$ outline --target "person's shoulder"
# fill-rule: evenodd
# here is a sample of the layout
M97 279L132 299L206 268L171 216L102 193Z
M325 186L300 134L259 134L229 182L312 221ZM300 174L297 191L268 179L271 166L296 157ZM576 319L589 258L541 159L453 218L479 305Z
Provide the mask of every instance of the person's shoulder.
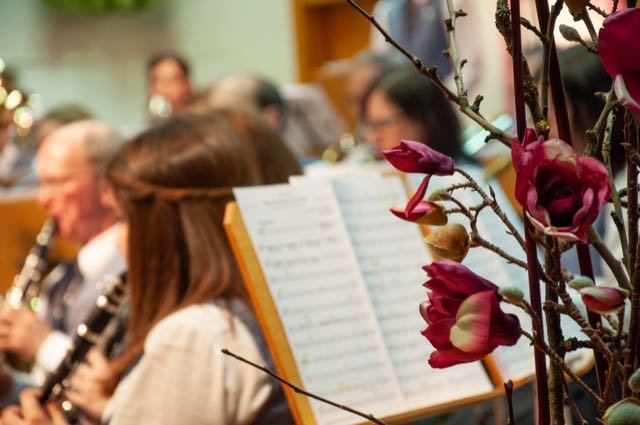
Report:
M247 321L253 319L250 310L242 301L210 301L185 307L172 313L158 322L152 329L145 344L145 348L152 347L156 344L189 345L195 340L208 341L213 340L223 334L233 333Z

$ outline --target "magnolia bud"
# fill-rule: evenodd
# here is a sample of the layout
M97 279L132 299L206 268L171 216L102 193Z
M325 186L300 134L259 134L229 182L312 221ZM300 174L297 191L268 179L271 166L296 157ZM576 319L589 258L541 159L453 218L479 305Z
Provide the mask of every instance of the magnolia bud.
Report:
M428 248L435 260L442 259L447 259L458 262L462 261L468 252L470 245L470 238L465 227L462 224L452 223L432 231L425 239Z
M578 290L579 290L586 287L596 286L592 279L586 276L577 276L572 279L572 280L568 282L568 286L573 289Z
M429 202L444 201L451 199L451 196L447 189L442 188L438 188L438 189L433 190L429 195L427 199Z
M575 15L581 12L582 12L589 2L589 0L564 0L564 1L572 15ZM568 40L571 41L573 40Z
M607 425L640 425L640 400L633 397L628 397L610 406L605 412L603 416L604 423Z
M578 42L582 39L581 38L577 30L573 27L561 24L560 26L559 24L559 30L561 34L565 40L574 42Z
M600 285L598 286L589 286L581 288L578 291L581 296L584 303L588 309L599 314L609 314L617 311L624 307L625 300L628 296L628 291L618 287Z
M637 369L629 378L628 383L628 387L634 392L640 392L640 369Z
M516 287L511 286L507 287L499 288L498 292L501 296L505 298L509 303L518 305L523 301L524 295L522 291Z

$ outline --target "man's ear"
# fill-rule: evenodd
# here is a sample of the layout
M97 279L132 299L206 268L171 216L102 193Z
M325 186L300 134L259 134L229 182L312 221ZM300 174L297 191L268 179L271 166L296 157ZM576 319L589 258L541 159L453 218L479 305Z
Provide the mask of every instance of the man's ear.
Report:
M105 178L101 178L98 185L99 197L100 202L103 206L112 210L119 215L119 208L118 204L116 200L115 193L113 187L107 182Z

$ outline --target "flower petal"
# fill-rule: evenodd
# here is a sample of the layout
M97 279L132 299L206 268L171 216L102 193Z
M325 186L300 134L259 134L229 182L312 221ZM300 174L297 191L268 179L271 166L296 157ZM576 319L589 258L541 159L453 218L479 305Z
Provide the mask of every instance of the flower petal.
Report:
M382 152L386 159L396 168L401 171L411 173L420 173L442 175L449 175L453 174L455 167L453 159L437 151L422 143L408 140L402 140L398 146Z
M483 291L475 294L467 298L461 305L457 313L455 322L450 331L450 339L453 346L467 353L480 352L487 352L490 329L492 310L487 308L497 296L494 291Z
M625 78L621 73L615 76L613 85L615 94L618 99L620 104L634 112L640 114L640 80L636 75L636 78L627 78L625 83ZM633 88L633 92L629 88Z

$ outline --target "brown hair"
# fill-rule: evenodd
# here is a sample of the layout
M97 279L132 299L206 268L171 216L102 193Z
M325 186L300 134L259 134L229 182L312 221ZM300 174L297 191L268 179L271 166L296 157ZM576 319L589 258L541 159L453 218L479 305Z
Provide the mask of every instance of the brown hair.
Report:
M261 184L288 183L288 176L302 174L302 170L296 158L278 132L256 113L241 109L220 109L219 111L248 146L254 159L258 166L258 172Z
M134 138L111 163L107 171L107 178L114 188L116 198L129 227L128 244L129 268L127 279L129 290L129 314L128 333L131 343L125 353L112 364L118 377L141 352L147 334L156 323L178 309L207 300L222 298L245 297L242 281L222 226L225 204L232 199L230 187L257 184L255 168L246 149L219 114L208 113L199 115L181 115L151 128Z

